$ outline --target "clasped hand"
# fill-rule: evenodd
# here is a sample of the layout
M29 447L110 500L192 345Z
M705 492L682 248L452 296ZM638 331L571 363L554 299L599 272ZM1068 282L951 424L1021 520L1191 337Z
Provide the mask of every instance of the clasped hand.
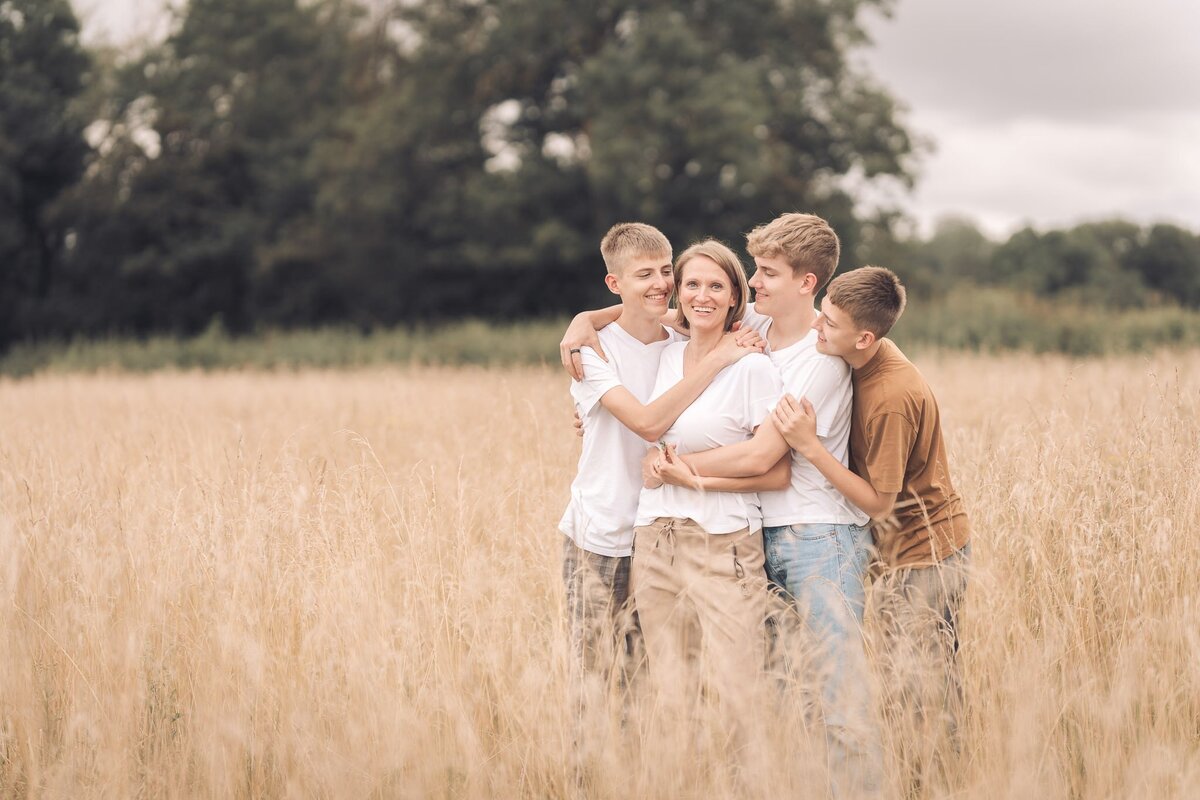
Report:
M807 458L814 447L821 447L817 433L816 413L812 404L805 396L798 401L790 394L785 394L776 406L773 413L773 420L776 427L791 448Z
M679 456L672 445L666 444L662 447L656 447L648 450L642 462L642 477L645 488L657 488L665 483L691 488L703 490L700 478Z

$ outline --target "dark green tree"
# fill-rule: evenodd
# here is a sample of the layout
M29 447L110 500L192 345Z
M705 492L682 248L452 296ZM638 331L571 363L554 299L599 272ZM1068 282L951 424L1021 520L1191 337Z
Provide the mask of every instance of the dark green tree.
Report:
M963 280L985 285L994 281L991 271L991 265L996 245L981 232L971 219L959 216L946 216L937 221L932 237L924 244L922 249L929 261L937 280L948 287Z
M53 210L59 197L81 176L89 149L84 137L85 122L72 105L83 89L89 61L78 40L79 26L67 0L3 0L0 4L0 347L16 336L38 333L37 309L51 291L55 278L55 265L64 245L64 232Z
M290 268L309 276L299 302L288 304L289 313L324 321L347 320L364 327L464 314L503 315L524 292L497 280L512 257L511 243L528 246L515 232L524 228L517 214L523 198L503 188L503 178L488 172L480 126L485 111L478 86L481 66L480 3L429 3L411 8L405 18L384 20L383 30L396 27L361 78L369 96L341 116L331 135L313 151L305 169L319 186L309 228L321 237L320 257L338 265L336 277L307 262L304 250L291 253Z
M896 176L908 181L913 143L890 96L847 60L853 48L866 42L857 19L865 8L887 4L864 0L837 2L757 0L736 3L595 1L568 4L539 0L488 0L414 5L400 15L415 33L414 68L431 58L468 76L461 93L450 96L460 112L470 114L486 148L460 165L477 176L467 208L496 211L504 224L492 227L491 270L511 275L513 284L541 293L534 310L560 310L574 306L578 292L563 294L566 287L601 286L596 273L598 238L609 225L622 219L639 218L660 226L680 247L701 236L715 235L737 246L746 230L784 211L805 210L823 214L835 224L852 253L858 231L847 177ZM604 299L598 287L591 300Z
M1189 307L1200 307L1200 238L1188 231L1173 225L1162 224L1151 227L1140 247L1133 251L1128 259L1129 266L1141 275L1147 285L1157 290L1169 298Z
M217 320L235 331L249 328L259 316L259 301L285 293L274 286L283 240L295 235L295 223L310 211L317 186L304 169L313 147L326 136L355 92L346 82L352 50L349 44L358 15L354 7L330 2L312 4L289 0L193 0L181 9L169 38L122 71L109 113L110 138L89 182L78 192L77 243L72 269L82 282L112 282L121 288L108 327L135 331L166 330L192 334Z
M1064 244L1059 251L1059 260L1065 267L1068 285L1074 289L1071 293L1085 302L1113 307L1125 307L1141 305L1146 301L1145 288L1141 275L1130 264L1130 259L1139 247L1142 236L1141 228L1133 223L1121 220L1110 220L1079 225L1063 233Z
M1039 294L1064 296L1085 303L1116 307L1134 306L1145 302L1145 287L1139 274L1127 264L1139 245L1140 231L1137 225L1122 221L1081 224L1069 230L1051 230L1042 235L1030 228L1019 231L996 250L993 266L994 282Z
M363 0L191 0L181 6L167 40L103 73L104 102L96 104L97 153L62 207L69 235L42 318L57 332L197 332L217 320L232 330L346 321L365 327L473 314L508 317L559 312L608 297L599 288L597 243L613 222L638 217L660 226L680 247L705 234L739 245L746 230L787 210L815 211L835 223L850 259L859 236L852 185L884 175L908 180L913 144L894 101L848 58L866 40L858 20L865 8L887 8L888 0L692 2L504 0L374 3ZM885 212L870 227L891 224Z

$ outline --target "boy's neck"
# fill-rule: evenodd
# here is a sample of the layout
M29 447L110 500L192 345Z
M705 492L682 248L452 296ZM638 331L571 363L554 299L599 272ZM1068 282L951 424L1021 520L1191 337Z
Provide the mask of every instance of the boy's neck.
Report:
M631 309L627 306L623 306L621 313L616 322L623 330L644 344L650 344L667 338L667 334L660 321L660 317L649 315L644 312Z
M879 351L882 345L883 339L878 339L867 348L862 350L855 350L851 355L842 357L852 369L858 369L864 366L872 360Z
M773 349L782 349L802 340L808 335L816 318L816 312L811 299L807 301L800 301L785 312L771 315L772 323L768 331L767 339Z

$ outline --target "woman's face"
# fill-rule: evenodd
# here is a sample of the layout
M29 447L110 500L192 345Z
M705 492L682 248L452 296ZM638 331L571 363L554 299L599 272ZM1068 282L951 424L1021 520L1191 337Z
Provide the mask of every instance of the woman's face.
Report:
M697 255L686 262L682 267L679 294L679 306L692 329L698 331L723 330L730 309L736 305L735 289L725 272L716 262L705 256Z

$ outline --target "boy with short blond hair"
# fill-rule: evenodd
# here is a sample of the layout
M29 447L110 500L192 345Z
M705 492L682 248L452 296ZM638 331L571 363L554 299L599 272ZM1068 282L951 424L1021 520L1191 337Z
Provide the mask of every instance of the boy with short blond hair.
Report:
M619 272L629 258L657 258L665 256L669 262L672 256L672 247L666 236L655 227L642 223L618 223L611 228L601 240L600 249L608 273L613 274Z
M969 561L971 528L963 503L951 481L938 404L923 376L886 335L906 308L906 293L898 277L888 269L868 266L848 272L832 281L815 324L820 351L844 359L853 370L854 399L850 451L854 472L821 445L811 402L785 397L775 410L775 423L788 442L848 498L872 517L874 540L883 569L873 592L883 635L884 656L890 661L889 707L908 717L904 746L921 749L904 757L906 769L917 771L934 758L946 722L953 734L961 703L961 682L957 667L958 618L965 591Z
M606 265L605 285L621 298L618 317L596 333L598 345L571 349L585 367L587 374L571 383L570 391L585 434L577 474L571 486L571 499L558 527L563 535L563 571L573 655L572 671L582 700L583 679L590 676L605 684L610 670L624 659L637 627L628 604L630 561L641 484L640 464L647 442L656 442L724 367L753 352L762 351L753 332L727 336L720 345L697 364L682 381L651 402L662 352L681 337L661 324L674 284L671 245L659 230L643 223L623 223L613 226L601 241L601 253ZM596 352L602 345L607 361Z

